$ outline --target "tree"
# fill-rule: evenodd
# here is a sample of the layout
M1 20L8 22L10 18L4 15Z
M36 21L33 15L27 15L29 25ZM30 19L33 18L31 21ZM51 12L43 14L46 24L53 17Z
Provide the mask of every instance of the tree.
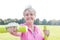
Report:
M37 18L34 22L34 24L39 25L41 24L39 18Z
M20 24L23 23L25 23L25 19L23 18L17 21L16 22Z
M7 24L11 22L14 22L13 19L7 18L9 19L5 19L4 22L4 24Z
M47 25L51 25L52 23L51 19L50 21L48 21Z
M60 25L60 21L59 19L56 23L56 25Z
M54 19L47 22L49 23L46 24L51 25L57 25L57 23L58 25L57 20Z
M47 25L47 21L48 20L44 19L43 18L42 25Z
M0 21L0 25L4 25L4 22L1 18Z

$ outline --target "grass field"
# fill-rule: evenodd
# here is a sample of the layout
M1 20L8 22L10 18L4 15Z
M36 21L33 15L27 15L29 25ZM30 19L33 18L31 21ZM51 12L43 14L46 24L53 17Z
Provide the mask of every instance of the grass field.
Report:
M50 34L48 38L48 40L60 40L60 26L51 26L47 25L47 29L50 30ZM12 35L8 33L0 33L0 40L19 40L20 38ZM39 28L43 29L43 26L41 26L43 25L39 26Z

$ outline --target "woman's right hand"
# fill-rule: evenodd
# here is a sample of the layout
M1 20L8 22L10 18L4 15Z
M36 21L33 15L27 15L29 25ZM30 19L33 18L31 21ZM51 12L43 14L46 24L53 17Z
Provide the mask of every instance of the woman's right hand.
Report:
M17 28L15 27L10 27L6 30L11 33L18 31L17 30Z

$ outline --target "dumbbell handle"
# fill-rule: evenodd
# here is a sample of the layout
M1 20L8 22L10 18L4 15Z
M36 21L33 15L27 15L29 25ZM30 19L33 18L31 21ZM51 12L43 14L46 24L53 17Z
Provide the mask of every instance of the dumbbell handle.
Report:
M26 32L27 31L27 27L25 26L19 26L17 30L17 32ZM0 27L0 33L4 33L8 32L6 28L7 27Z

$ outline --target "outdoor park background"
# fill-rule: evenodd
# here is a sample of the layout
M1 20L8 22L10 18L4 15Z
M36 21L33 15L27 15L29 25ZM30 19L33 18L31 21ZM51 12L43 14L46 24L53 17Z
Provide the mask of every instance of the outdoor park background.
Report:
M37 26L43 30L45 24L47 28L50 32L50 36L49 34L48 40L60 40L60 0L0 0L0 27L0 31L4 31L1 29L2 26L2 28L6 26L4 25L6 25L11 22L16 22L20 24L25 22L25 20L23 18L23 13L24 9L28 7L28 6L32 6L36 11L36 21L35 19L34 24L39 25ZM19 40L19 37L16 37L8 33L0 33L0 40Z

